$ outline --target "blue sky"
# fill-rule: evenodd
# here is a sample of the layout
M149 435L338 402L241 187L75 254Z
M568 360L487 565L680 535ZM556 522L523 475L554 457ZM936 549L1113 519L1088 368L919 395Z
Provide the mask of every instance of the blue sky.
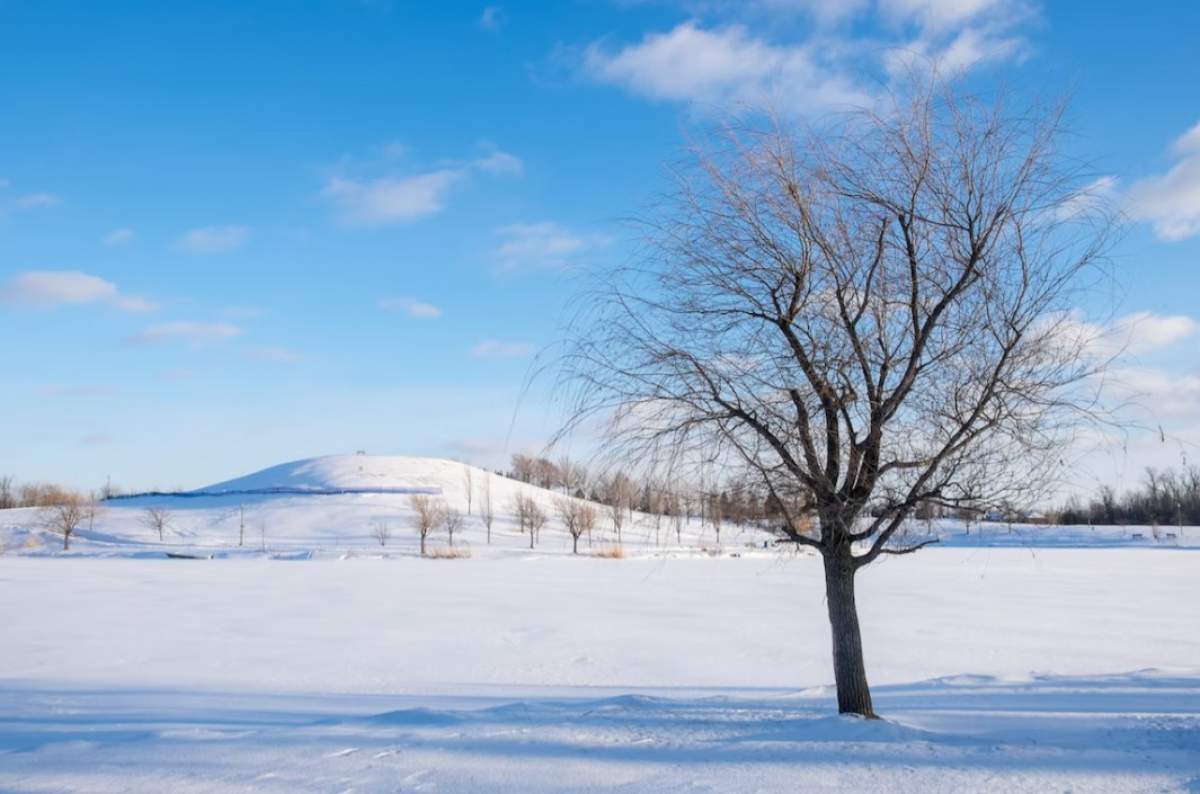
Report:
M0 471L87 487L112 479L130 487L196 486L284 460L351 450L455 456L495 465L515 450L536 448L556 423L543 390L521 391L537 350L555 342L578 267L618 261L629 251L622 222L664 187L663 164L677 156L689 130L729 103L771 103L812 116L874 91L897 50L924 52L1025 93L1072 94L1072 144L1132 219L1114 258L1117 279L1110 305L1080 308L1126 318L1136 355L1121 365L1144 390L1142 421L1167 433L1137 433L1090 464L1088 478L1134 477L1142 464L1200 460L1200 308L1200 74L1193 51L1199 4L1111 4L993 0L857 0L463 2L4 2L0 0L0 324L5 363L0 400Z

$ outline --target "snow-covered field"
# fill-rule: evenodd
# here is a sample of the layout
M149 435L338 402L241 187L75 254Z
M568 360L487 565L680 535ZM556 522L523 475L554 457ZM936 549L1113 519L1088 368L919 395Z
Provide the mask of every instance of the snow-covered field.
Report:
M0 791L841 791L1200 791L1200 561L1194 528L1171 540L1128 528L1059 530L935 527L948 543L864 570L859 587L868 666L883 722L836 717L819 562L812 556L761 546L762 535L726 527L719 546L710 528L687 527L680 545L664 524L656 544L651 519L626 530L626 559L572 558L566 533L552 522L533 553L506 515L516 484L495 477L496 526L491 546L473 518L458 541L472 549L471 559L419 560L404 498L395 494L171 499L172 529L162 543L140 521L146 500L114 504L62 555L26 511L0 511L0 601L6 608L0 643ZM290 467L282 475L318 483L364 481L443 489L446 500L466 508L461 464L417 459L337 458ZM372 520L395 522L387 547L370 536ZM165 549L214 559L166 559ZM593 545L612 543L607 523ZM247 543L236 546L243 513Z

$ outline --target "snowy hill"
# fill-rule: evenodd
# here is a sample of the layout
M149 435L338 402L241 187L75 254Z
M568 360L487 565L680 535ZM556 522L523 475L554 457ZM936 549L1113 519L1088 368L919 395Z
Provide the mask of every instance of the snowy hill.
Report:
M470 550L471 555L571 553L572 541L555 514L564 494L499 476L484 469L451 460L407 456L337 455L294 461L176 495L162 494L127 497L108 501L92 526L83 526L72 540L72 555L162 556L165 552L220 557L265 554L278 557L407 556L417 554L418 540L410 497L414 491L428 494L462 513L465 521L455 536L455 548ZM687 522L677 535L669 520L636 513L622 528L620 544L628 554L708 555L715 553L779 554L779 549L763 549L764 533L730 526L723 528L719 545L713 527ZM61 539L39 527L35 509L0 511L0 548L7 553L34 555L61 553ZM533 499L548 518L531 551L529 534L520 530L513 505L520 494ZM580 542L584 552L607 550L618 542L606 509L596 504L597 522L591 537ZM162 539L146 525L146 510L152 507L168 510L171 522ZM489 493L494 517L490 535L481 513ZM438 531L429 540L437 548L450 545L448 534ZM386 523L391 537L381 543L375 533L380 523Z
M457 487L465 505L465 464L447 460L401 456L357 455L333 455L295 461L275 466L241 477L197 489L204 493L291 489L302 491L377 490L383 492L399 492L409 489L441 489L444 493L448 486Z

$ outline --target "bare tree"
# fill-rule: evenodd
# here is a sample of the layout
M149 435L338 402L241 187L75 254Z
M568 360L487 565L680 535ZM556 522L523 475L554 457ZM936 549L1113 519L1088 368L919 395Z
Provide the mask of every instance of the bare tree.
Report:
M441 510L441 520L443 528L447 531L449 540L449 547L454 547L454 533L462 526L463 518L462 513L456 508L448 506L443 506Z
M469 464L463 463L463 480L467 503L467 515L471 515L472 511L472 504L474 491L473 486L473 467Z
M165 508L152 506L144 509L142 517L142 523L147 529L157 532L160 542L164 539L164 531L169 528L173 519L172 514Z
M371 529L373 537L378 541L381 546L386 546L387 541L391 538L391 530L388 521L384 520L377 520L372 523Z
M622 530L626 517L631 513L634 490L632 482L629 477L622 472L618 472L610 478L605 487L605 503L616 535L618 547L623 544Z
M426 556L427 550L427 538L441 523L442 502L424 494L414 494L409 497L409 504L415 515L416 527L420 540L420 556Z
M595 522L595 510L589 503L570 497L560 497L555 500L555 511L563 525L572 538L573 545L572 554L578 554L578 541L585 533L589 534Z
M41 526L49 531L62 535L63 539L63 550L68 551L70 547L70 539L86 518L85 499L77 494L66 494L55 504L44 506L39 513Z
M480 517L485 526L486 532L486 541L489 545L491 541L491 532L494 519L494 508L492 499L491 482L491 473L485 471L483 480L481 485L480 504Z
M14 492L14 477L11 475L0 475L0 510L9 509L16 507L16 500Z
M519 492L512 498L511 507L511 512L517 520L520 532L525 534L530 522L530 517L531 507L535 504L532 499Z
M729 131L680 173L679 189L647 223L650 254L644 262L610 274L581 316L563 360L563 385L571 395L570 415L560 438L592 418L607 420L609 454L632 460L721 468L755 480L783 510L774 527L784 541L812 548L823 558L839 711L873 717L855 598L855 573L884 555L909 554L936 539L898 545L892 538L918 504L983 506L1054 481L1059 453L1095 403L1099 361L1091 335L1072 311L1111 241L1112 212L1081 188L1086 179L1058 153L1061 113L980 99L936 78L915 83L883 108L846 114L824 128L791 129L781 124ZM799 530L805 514L817 518L813 535Z
M530 534L530 549L534 548L538 537L547 520L546 514L532 497L525 497L526 501L526 512Z
M88 525L88 532L93 531L96 519L101 517L105 514L106 509L97 497L96 493L93 491L88 494L87 498L83 504L83 509Z

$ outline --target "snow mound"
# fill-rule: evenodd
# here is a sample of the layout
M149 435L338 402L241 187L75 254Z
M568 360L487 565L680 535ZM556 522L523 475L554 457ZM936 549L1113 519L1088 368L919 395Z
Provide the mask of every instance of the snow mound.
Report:
M414 488L445 488L458 486L462 479L464 464L448 460L418 457L371 455L332 455L300 460L273 466L254 473L201 488L196 492L211 493L280 490L313 491L359 490L364 489L392 490Z

